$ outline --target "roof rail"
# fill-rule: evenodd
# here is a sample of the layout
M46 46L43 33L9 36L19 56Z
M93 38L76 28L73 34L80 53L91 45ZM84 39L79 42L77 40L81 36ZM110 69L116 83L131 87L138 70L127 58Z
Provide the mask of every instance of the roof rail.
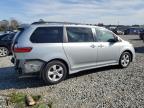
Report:
M33 22L32 25L39 24L68 24L81 25L90 25L88 24L79 23L67 22L49 22L43 21L39 21L37 22Z

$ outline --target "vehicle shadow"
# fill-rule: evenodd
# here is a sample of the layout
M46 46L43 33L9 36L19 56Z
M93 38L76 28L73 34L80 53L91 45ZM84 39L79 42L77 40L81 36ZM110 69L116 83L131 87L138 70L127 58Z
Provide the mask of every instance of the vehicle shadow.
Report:
M144 53L144 46L140 46L142 47L135 47L135 52L138 53Z
M13 89L17 89L30 88L44 86L44 84L42 80L41 81L38 77L24 78L19 78L17 73L15 72L14 67L7 67L3 68L0 68L0 90Z
M18 78L18 76L15 71L14 68L15 67L7 67L3 68L0 68L0 90L14 89L18 89L33 88L39 87L46 86L46 84L44 84L43 80L37 77L22 78ZM99 68L85 71L79 72L68 76L66 80L69 79L76 77L78 77L86 75L97 72L101 72L107 70L114 69L118 69L118 67L116 66L110 66L103 68Z

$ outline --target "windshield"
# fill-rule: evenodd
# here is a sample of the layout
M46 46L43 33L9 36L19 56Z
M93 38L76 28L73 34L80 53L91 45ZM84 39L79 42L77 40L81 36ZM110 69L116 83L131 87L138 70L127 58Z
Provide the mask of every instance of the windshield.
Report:
M10 33L12 34L7 34L3 36L2 36L1 40L11 41L15 35L15 33Z

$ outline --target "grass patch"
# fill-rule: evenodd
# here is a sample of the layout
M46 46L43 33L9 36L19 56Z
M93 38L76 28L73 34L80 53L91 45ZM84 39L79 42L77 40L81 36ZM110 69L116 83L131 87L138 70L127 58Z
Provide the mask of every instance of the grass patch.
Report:
M25 99L26 95L22 93L13 93L8 96L10 97L9 100L11 103L23 103L24 102L25 104Z
M26 97L27 95L23 93L17 93L15 92L7 96L10 98L8 99L9 103L11 103L15 104L15 108L25 108L26 106L28 107L27 108L52 108L52 104L54 103L50 102L47 104L48 103L44 103L40 100L42 100L42 96L40 95L31 95L34 100L36 103L37 104L33 106L27 106L27 105L26 102Z
M47 104L43 103L39 103L41 104L36 105L33 107L31 108L50 108Z
M53 102L49 102L48 105L49 108L52 108Z
M22 93L13 93L8 96L10 97L9 100L12 104L13 103L17 103L26 102L26 94ZM43 97L41 95L32 95L32 98L35 99L33 100L37 102Z
M15 104L14 108L26 108L26 107L25 103L19 103Z
M37 102L41 100L42 96L40 95L35 95L37 96L32 95L32 98Z
M33 108L52 108L53 103L51 102L47 104L45 103L40 103L32 107Z

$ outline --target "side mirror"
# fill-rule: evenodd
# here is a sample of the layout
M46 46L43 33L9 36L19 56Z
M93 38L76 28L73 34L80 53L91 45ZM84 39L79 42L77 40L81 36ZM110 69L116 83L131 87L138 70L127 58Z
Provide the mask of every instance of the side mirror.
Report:
M119 41L118 37L113 38L115 39L109 39L108 42L114 43Z
M117 41L118 43L119 39L116 35L115 40L116 43Z

